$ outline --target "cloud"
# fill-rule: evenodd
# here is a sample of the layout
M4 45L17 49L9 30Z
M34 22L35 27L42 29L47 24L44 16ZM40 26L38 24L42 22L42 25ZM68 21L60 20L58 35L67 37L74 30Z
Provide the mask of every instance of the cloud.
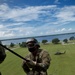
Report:
M59 0L55 0L54 3L59 4L60 4Z
M7 20L11 20L17 22L15 21L19 22L22 21L20 22L31 21L36 20L36 21L40 20L39 21L45 20L43 21L52 21L54 17L55 18L58 19L54 21L58 21L58 24L60 19L60 22L75 21L75 6L66 6L62 8L60 8L55 5L41 6L34 6L22 8L21 7L15 8L11 8L6 4L3 5L0 5L0 20L6 21Z
M6 28L6 26L2 25L0 25L0 37L3 37L1 38L6 37L13 37L14 36L13 31L9 30L11 29Z
M11 8L6 4L2 5L0 5L0 9L1 7L0 11L0 15L1 19L7 20L10 19L16 21L28 21L35 20L39 18L39 14L46 14L46 10L45 12L44 9L48 9L56 7L54 6L56 5L48 6L40 6L32 7L34 6L23 8L18 7L20 8ZM42 12L42 10L43 10L43 11Z
M47 35L59 33L68 32L73 31L73 27L72 29L71 27L67 29L69 23L74 22L75 22L75 6L65 6L60 8L55 5L39 6L31 6L20 8L22 7L18 7L10 8L7 4L3 4L1 5L0 6L0 37L21 37L25 36L23 37L32 36ZM66 27L62 27L62 28L60 27L64 25ZM58 3L58 0L57 1ZM20 35L17 35L18 34Z
M4 26L2 25L0 25L0 30L4 28Z
M63 22L70 21L68 22L75 21L75 6L68 6L70 7L66 6L65 7L60 9L59 12L58 11L55 15L56 18L57 16L57 19L62 21Z
M70 33L70 31L74 30L71 28L59 28L61 29L56 29L54 30L56 34L57 33L66 33L64 32L69 33Z
M73 29L71 28L67 29L70 31Z

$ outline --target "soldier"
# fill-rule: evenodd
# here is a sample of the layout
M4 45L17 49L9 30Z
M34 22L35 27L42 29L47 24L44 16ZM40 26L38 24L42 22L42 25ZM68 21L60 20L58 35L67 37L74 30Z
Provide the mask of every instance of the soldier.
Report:
M51 59L49 54L46 50L40 49L40 46L38 42L35 38L30 38L32 39L28 39L26 42L26 44L30 53L31 54L28 54L25 58L30 61L25 61L24 59L22 66L22 67L24 71L27 75L48 75L47 72L48 67L49 69Z
M0 48L0 65L4 60L6 56L5 51L5 50L1 45ZM3 44L1 42L0 40L0 44ZM1 75L1 71L0 74Z

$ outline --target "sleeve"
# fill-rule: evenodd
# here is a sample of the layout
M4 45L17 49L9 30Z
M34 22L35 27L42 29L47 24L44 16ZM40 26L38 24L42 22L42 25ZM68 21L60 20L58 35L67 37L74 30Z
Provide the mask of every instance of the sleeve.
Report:
M6 56L5 50L1 45L0 48L0 62L1 64L4 60Z
M27 74L31 71L30 70L28 66L24 60L23 62L22 67L25 73Z
M49 68L50 64L51 58L48 52L45 51L43 52L41 57L42 61L41 63L37 63L36 66L36 67L40 67L39 68L45 71Z
M25 60L23 60L22 67L24 71L24 72L28 74L30 71L30 70L29 66ZM28 54L25 58L26 58L26 59L30 57Z

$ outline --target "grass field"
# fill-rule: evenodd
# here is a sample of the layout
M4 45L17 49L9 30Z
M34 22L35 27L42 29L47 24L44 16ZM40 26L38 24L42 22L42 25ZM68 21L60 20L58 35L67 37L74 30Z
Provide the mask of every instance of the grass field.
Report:
M48 50L48 51L50 54L52 61L51 59L51 64L48 70L48 75L75 75L75 44L63 45L59 44L57 45L50 44L46 45L41 45L41 48ZM7 51L6 54L7 52L7 56L5 60L1 65L0 63L0 70L2 73L2 75L26 75L23 70L21 66L22 64L22 59L21 59L13 54ZM13 50L24 57L28 52L27 48L17 48L19 49L17 49ZM57 52L58 51L62 52L66 51L66 53L61 55L54 55L56 51Z

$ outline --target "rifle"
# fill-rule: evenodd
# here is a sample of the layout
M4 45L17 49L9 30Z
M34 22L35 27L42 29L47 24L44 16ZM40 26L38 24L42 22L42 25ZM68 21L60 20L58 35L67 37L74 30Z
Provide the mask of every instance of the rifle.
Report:
M30 61L26 59L20 55L10 49L5 46L1 44L0 45L1 46L4 48L17 56L22 59L29 62Z

